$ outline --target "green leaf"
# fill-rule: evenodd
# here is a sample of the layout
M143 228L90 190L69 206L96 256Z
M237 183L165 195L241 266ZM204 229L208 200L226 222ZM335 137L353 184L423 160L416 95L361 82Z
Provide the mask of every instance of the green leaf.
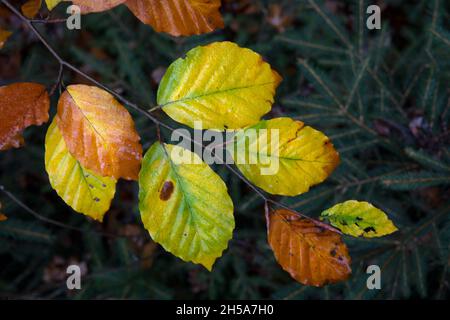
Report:
M167 250L183 260L201 264L210 270L215 261L227 247L232 235L235 224L233 214L233 203L227 192L227 187L217 174L194 153L175 145L161 144L157 142L149 149L144 158L139 178L139 206L142 220L154 241L160 244Z
M113 178L100 176L85 168L70 154L60 131L56 123L56 116L47 131L45 143L45 164L46 170L49 176L50 183L61 198L76 211L85 214L98 221L102 221L105 213L109 208L115 193L116 180Z
M384 212L367 202L362 202L354 200L349 200L342 203L340 203L322 212L321 219L327 218L332 225L338 228L345 234L357 237L362 236L367 238L378 237L390 234L398 230L396 227Z
M180 58L171 64L161 82L157 96L158 105L162 106L162 110L175 120L194 128L194 121L202 121L203 129L231 129L242 128L257 123L263 115L269 112L274 101L275 90L282 79L277 72L273 71L268 63L263 62L262 57L249 49L241 48L232 42L217 42L204 46L200 46L189 51L184 59Z

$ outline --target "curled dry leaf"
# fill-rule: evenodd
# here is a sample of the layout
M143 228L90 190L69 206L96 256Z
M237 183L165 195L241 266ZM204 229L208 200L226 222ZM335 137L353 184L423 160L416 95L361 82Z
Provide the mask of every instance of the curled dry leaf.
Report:
M9 85L0 87L0 150L5 150L14 147L18 149L23 143L22 131L29 126L34 125L40 125L48 121L49 116L48 112L50 105L49 97L45 87L42 85L34 83L16 83Z
M150 25L158 32L165 32L175 36L199 34L211 32L218 28L223 28L224 24L219 9L221 5L221 0L129 0L125 3L138 19L139 18L143 23Z
M125 2L127 0L94 0L96 1L88 0L72 0L73 4L79 6L83 14L95 12L100 12L108 10L113 8Z
M184 59L180 58L171 64L163 78L158 89L157 100L163 111L173 119L194 128L194 121L202 121L203 129L215 129L222 130L227 128L232 129L242 128L257 123L263 115L270 111L274 100L275 91L282 78L272 69L270 65L264 61L260 55L250 49L242 48L231 42L216 42L205 46L199 46L189 51Z
M142 158L142 147L139 142L140 138L135 128L133 120L127 110L109 93L99 88L85 85L72 85L61 95L58 105L58 115L57 122L68 148L70 152L85 168L103 176L133 180L137 180Z
M345 280L351 275L351 260L346 246L338 233L325 229L313 221L299 216L293 212L284 209L280 209L269 213L268 231L269 244L274 252L276 259L285 271L289 272L292 277L304 285L320 286Z
M7 40L12 34L12 32L1 29L0 30L0 49L2 49L5 44Z

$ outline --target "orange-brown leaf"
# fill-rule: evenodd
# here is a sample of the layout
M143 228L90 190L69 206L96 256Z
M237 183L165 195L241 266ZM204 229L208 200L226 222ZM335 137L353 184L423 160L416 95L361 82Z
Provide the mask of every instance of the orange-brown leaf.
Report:
M23 4L21 8L23 15L30 19L34 18L36 16L40 9L42 5L42 0L30 0Z
M49 116L48 112L50 105L49 97L45 87L42 85L34 83L16 83L9 85L0 87L0 150L5 150L14 147L20 147L23 143L22 131L29 126L34 125L40 125L48 121Z
M299 216L291 211L281 209L269 213L268 233L269 243L273 251L278 262L285 271L289 272L291 276L302 284L316 286L322 286L326 284L338 282L347 279L351 273L350 265L351 261L346 245L342 241L341 236L337 233L324 228L313 221Z
M150 25L158 32L165 32L175 36L199 34L211 32L218 28L223 28L224 24L219 9L221 5L221 0L128 0L126 4L134 14L137 17L144 23Z
M85 168L93 171L103 176L133 180L137 180L142 158L142 147L139 142L140 138L135 128L133 120L127 110L109 93L99 88L85 85L72 85L61 95L58 105L58 126L70 152Z
M125 2L127 0L94 0L96 1L90 0L72 0L73 4L79 6L81 10L81 13L86 14L86 13L99 12L105 11L113 8Z

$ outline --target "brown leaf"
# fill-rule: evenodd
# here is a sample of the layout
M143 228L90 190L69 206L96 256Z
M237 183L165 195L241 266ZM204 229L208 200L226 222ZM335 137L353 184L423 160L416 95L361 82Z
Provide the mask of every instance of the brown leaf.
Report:
M347 279L351 273L350 265L351 261L346 245L342 241L341 237L338 233L325 229L311 220L303 218L293 212L283 209L272 211L269 215L268 230L269 243L274 253L277 260L285 271L289 272L291 276L302 284L316 286L321 286L331 283L335 283Z
M127 0L94 0L96 1L88 0L72 0L73 4L79 6L81 10L81 13L86 14L86 13L99 12L105 11L113 8L125 2Z
M30 19L32 19L36 16L40 9L42 5L42 0L30 0L28 1L22 5L21 9L24 16Z
M133 120L127 110L109 93L99 88L85 85L72 85L61 95L58 105L58 116L57 123L71 154L86 168L95 172L100 175L131 180L137 180L142 158L142 147L139 142L140 138L135 128Z
M130 9L143 23L151 25L157 32L165 32L175 36L199 34L210 32L218 28L223 28L224 24L221 16L219 10L221 4L221 0L129 0L125 3Z
M34 125L40 125L48 121L49 116L48 111L50 106L50 102L48 94L44 86L36 83L17 83L0 87L0 124L0 150L5 150L14 147L20 147L23 143L22 131L29 126Z
M2 49L7 40L12 34L11 32L1 29L0 30L0 49Z

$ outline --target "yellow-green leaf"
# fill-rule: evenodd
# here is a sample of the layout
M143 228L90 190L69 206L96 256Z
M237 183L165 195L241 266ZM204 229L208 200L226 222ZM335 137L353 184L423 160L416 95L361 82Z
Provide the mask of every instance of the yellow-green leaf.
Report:
M113 178L100 176L85 168L70 154L60 131L56 123L56 116L47 132L45 143L45 166L52 186L61 198L76 211L84 214L98 221L102 221L105 213L109 208L115 193L116 180Z
M215 261L227 247L235 225L233 214L233 203L227 192L227 187L217 174L194 153L175 145L161 144L157 142L149 149L144 158L142 167L139 177L139 206L142 220L154 241L162 245L165 249L183 260L201 264L210 270Z
M46 4L48 9L51 10L59 4L59 3L65 1L63 0L45 0Z
M269 112L274 101L274 96L276 88L281 81L281 77L271 69L270 65L264 62L259 54L230 42L217 42L204 46L196 47L187 53L186 57L176 60L168 69L161 82L158 92L158 105L162 106L162 110L175 120L194 128L194 121L202 121L203 129L231 129L242 128L257 123L263 115Z
M69 85L61 95L58 103L57 118L59 128L70 152L85 168L103 176L110 176L117 179L122 178L133 180L137 180L142 158L142 147L140 143L140 138L135 128L133 119L127 110L108 92L95 86L79 85Z
M7 216L0 212L0 222L5 221L8 219ZM2 204L0 201L0 209L2 209Z
M310 127L299 121L295 121L289 118L276 118L269 120L264 120L253 126L237 132L234 142L235 150L232 154L235 162L240 171L253 183L264 190L272 194L292 196L298 195L308 191L310 187L324 181L339 164L339 156L328 137L321 132Z
M322 212L321 217L323 219L328 219L332 225L340 229L344 233L355 237L362 236L367 238L378 237L390 234L398 230L391 220L387 216L384 212L367 202L362 202L354 200L349 200L342 203L340 203Z

